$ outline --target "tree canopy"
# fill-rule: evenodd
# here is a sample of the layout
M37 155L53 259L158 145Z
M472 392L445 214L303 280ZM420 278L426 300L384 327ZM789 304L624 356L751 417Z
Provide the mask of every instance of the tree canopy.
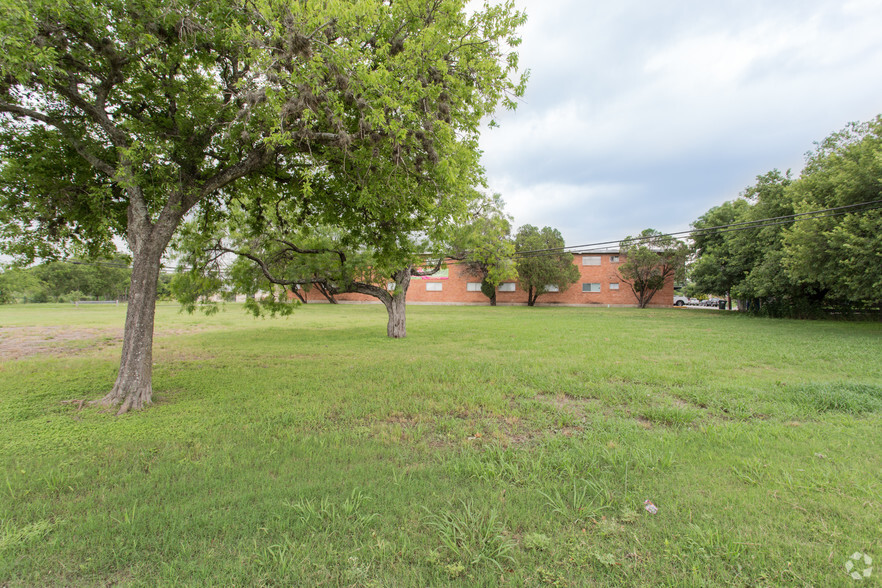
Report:
M503 200L498 193L488 197L481 197L475 200L474 209L467 222L455 229L452 236L449 256L463 265L467 273L481 280L482 293L490 299L491 306L496 304L496 289L503 281L516 279L517 272L514 260L515 246L510 234L511 228L511 217L505 213Z
M546 226L541 229L528 224L519 228L515 238L515 248L517 255L516 265L519 282L528 295L528 306L534 306L539 296L550 291L550 287L556 288L562 292L578 281L580 274L573 262L573 254L564 251L565 243L559 230Z
M263 196L271 194L303 224L343 225L356 240L393 251L402 233L386 229L402 217L419 226L438 206L456 207L457 187L472 185L477 167L477 139L482 120L522 92L526 77L517 75L516 30L526 19L510 2L466 12L465 0L345 0L245 3L233 0L178 4L161 1L73 0L69 2L6 2L0 30L0 132L3 136L0 172L1 248L23 258L63 254L77 247L106 251L114 236L125 238L134 260L120 372L103 404L121 404L120 413L150 403L154 306L161 258L185 216L199 216L206 227L226 216L231 200L242 195L260 211Z
M712 209L692 224L697 230L739 222L738 230L695 232L696 261L689 271L697 291L707 293L729 293L738 300L740 310L775 316L815 316L828 310L857 311L880 307L882 282L878 268L882 266L882 214L879 207L882 200L882 117L867 123L853 123L819 143L807 157L806 165L797 180L776 170L763 175L736 200ZM810 214L825 209L837 209L828 213ZM780 220L769 222L759 222L770 218Z
M688 245L670 236L650 228L643 231L636 237L627 236L620 244L620 252L626 259L619 267L618 272L622 281L628 284L636 299L639 308L646 308L656 293L662 289L667 281L681 279L685 276L685 262L688 255Z

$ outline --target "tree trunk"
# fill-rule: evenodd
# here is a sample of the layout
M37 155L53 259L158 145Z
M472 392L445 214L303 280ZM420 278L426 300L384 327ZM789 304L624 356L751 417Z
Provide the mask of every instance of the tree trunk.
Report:
M492 306L496 306L497 304L497 297L495 291L494 293L490 298L490 305Z
M387 332L388 337L393 338L402 338L406 337L406 296L411 280L411 268L408 267L393 274L396 286L394 292L383 297L381 299L386 307L388 315Z
M104 406L121 405L117 414L122 414L132 410L139 410L152 403L152 348L156 298L161 256L164 247L144 247L134 255L120 367L115 385L109 393L97 403Z
M528 288L528 303L527 303L529 307L533 307L535 304L537 297L538 299L538 294L533 294L539 291L534 289L531 285Z
M329 292L327 288L326 288L321 284L316 283L315 285L321 294L325 296L329 303L334 304L338 304L338 302L334 296L334 295Z
M402 294L389 296L388 301L384 300L388 315L387 332L388 337L393 338L402 338L406 337L406 311L405 296Z

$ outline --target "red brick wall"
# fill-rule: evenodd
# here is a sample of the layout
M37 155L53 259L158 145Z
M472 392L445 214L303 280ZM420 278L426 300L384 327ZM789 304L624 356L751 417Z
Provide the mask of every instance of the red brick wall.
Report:
M564 292L543 294L538 298L537 305L589 305L636 306L636 300L628 285L621 280L617 272L618 264L611 259L618 254L603 253L599 254L574 254L574 261L581 274L579 281ZM452 263L448 265L448 278L427 277L413 279L408 290L407 303L470 304L488 304L489 300L479 291L467 291L467 282L479 283L481 279L467 274L463 265ZM515 292L497 292L497 303L502 304L526 304L527 296L520 284L515 284ZM673 281L669 280L663 289L654 296L650 307L667 307L673 304ZM340 301L357 302L377 302L375 298L360 294L342 294L335 297ZM308 302L326 302L325 298L314 288L306 295ZM600 284L600 292L583 292L583 282ZM600 265L583 265L584 256L600 258ZM429 291L425 286L429 283L440 283L442 291ZM610 289L610 284L619 283L619 290ZM624 261L624 256L619 256L620 263Z

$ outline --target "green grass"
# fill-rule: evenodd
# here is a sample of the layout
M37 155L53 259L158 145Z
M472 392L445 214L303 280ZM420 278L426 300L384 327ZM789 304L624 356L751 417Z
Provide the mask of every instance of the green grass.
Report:
M882 327L879 323L807 322L753 319L711 311L500 307L408 307L408 338L387 340L383 307L307 305L287 319L253 320L234 304L215 316L181 315L173 305L158 308L154 360L154 407L120 417L65 401L100 398L115 380L125 307L0 306L0 345L17 359L0 358L0 585L318 585L363 586L850 585L844 562L857 551L882 561ZM647 498L660 508L655 516L642 509ZM863 584L878 585L880 572Z

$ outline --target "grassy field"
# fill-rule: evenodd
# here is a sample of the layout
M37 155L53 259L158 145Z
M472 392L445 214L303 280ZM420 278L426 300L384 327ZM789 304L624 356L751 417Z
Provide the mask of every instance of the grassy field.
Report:
M67 401L99 398L113 385L125 307L0 306L0 585L319 585L362 586L851 585L845 562L857 551L882 562L882 324L750 319L719 311L498 307L408 307L408 338L388 340L383 307L308 305L287 319L253 320L234 304L213 317L181 315L173 305L158 308L153 407L121 418ZM882 585L882 566L861 584ZM654 501L658 514L644 511L644 500Z

